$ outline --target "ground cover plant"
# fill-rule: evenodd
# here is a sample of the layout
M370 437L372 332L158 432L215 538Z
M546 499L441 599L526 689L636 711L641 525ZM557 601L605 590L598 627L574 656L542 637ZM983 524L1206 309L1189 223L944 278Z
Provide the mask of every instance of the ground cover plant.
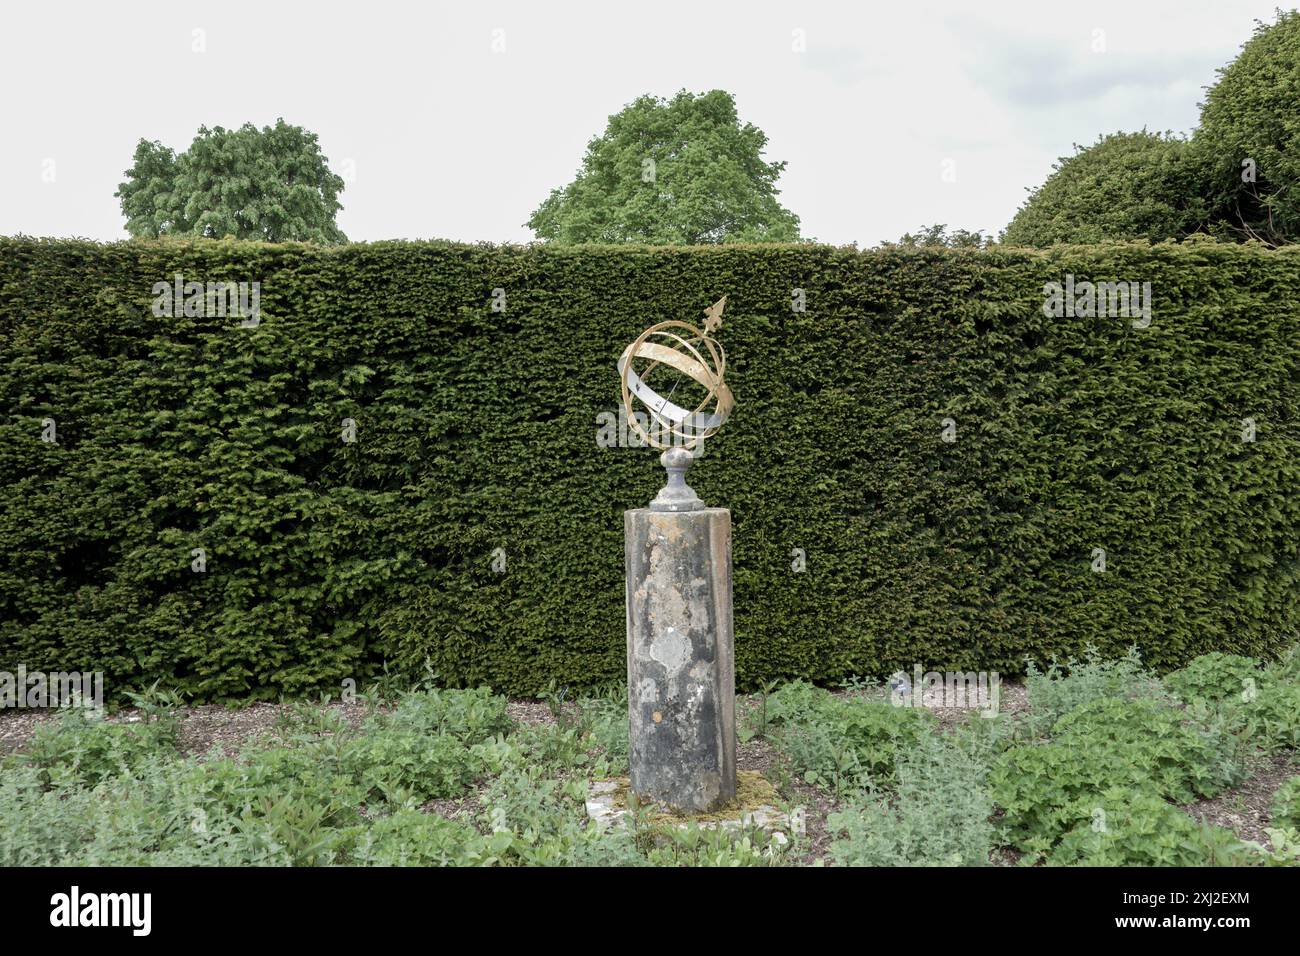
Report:
M834 691L797 681L740 700L741 769L757 770L775 788L777 809L794 815L778 835L753 825L733 830L710 828L631 801L625 824L602 831L584 812L589 782L627 777L626 697L617 685L576 694L553 686L540 702L511 701L487 689L443 689L434 676L400 693L378 685L348 705L322 700L263 706L276 715L256 733L204 747L187 744L192 714L159 689L137 696L134 707L104 717L77 708L44 720L0 761L0 865L425 865L430 866L643 865L1294 865L1300 862L1300 777L1290 721L1273 704L1300 686L1292 657L1271 664L1210 654L1160 681L1133 654L1108 661L1091 651L1084 659L1031 667L1026 685L1009 689L999 713L898 705L887 689L862 681ZM1192 812L1228 798L1267 767L1285 767L1254 827L1232 827ZM1262 689L1248 701L1232 696L1244 674Z

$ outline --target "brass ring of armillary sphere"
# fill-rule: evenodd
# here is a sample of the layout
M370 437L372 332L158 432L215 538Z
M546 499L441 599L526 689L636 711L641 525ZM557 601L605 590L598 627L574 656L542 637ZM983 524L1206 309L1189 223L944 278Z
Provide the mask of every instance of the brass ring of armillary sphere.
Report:
M724 380L726 363L725 352L717 342L696 326L677 320L669 320L649 327L625 349L618 362L623 405L627 413L629 425L646 444L655 448L681 447L690 449L717 432L729 417L734 406L734 398ZM650 387L645 380L660 365L671 367L701 385L707 391L704 398L692 411L676 405ZM681 440L664 442L652 437L637 419L632 401L633 396L639 399L653 418L670 436ZM650 363L639 375L632 365L633 359L649 359ZM705 413L705 408L716 402L713 412ZM669 345L655 339L666 340L677 344ZM708 353L709 362L698 346Z

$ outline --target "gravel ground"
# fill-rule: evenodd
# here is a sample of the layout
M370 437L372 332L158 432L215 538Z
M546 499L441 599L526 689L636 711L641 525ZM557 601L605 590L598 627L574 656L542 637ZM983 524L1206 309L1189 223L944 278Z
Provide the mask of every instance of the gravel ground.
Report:
M1272 848L1264 831L1271 823L1271 807L1275 792L1287 779L1300 773L1300 754L1284 753L1270 757L1260 757L1248 771L1248 778L1238 787L1220 794L1213 798L1199 801L1183 808L1197 820L1230 829L1243 839L1253 841Z
M55 717L53 713L43 710L9 709L0 712L0 754L19 749L26 744L40 724Z
M971 712L971 707L945 700L942 688L923 691L921 697L922 703L938 720L943 728L964 722ZM1028 710L1027 690L1022 683L1003 681L998 688L996 696L996 712L1003 714L1018 714ZM831 692L837 696L862 696L868 699L888 700L890 691L884 686L857 690L836 690ZM978 707L986 709L991 701L979 697Z

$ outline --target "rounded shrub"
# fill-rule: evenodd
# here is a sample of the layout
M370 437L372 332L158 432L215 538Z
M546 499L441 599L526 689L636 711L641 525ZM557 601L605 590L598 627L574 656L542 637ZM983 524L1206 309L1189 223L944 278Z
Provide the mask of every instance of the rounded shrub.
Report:
M1258 23L1254 34L1234 61L1220 70L1217 82L1208 90L1193 143L1199 166L1205 178L1203 192L1219 233L1234 239L1258 238L1274 243L1294 242L1300 235L1300 12L1279 10L1275 23Z
M1196 228L1204 214L1201 202L1196 198L1197 176L1187 142L1167 134L1143 132L1104 135L1090 147L1076 147L1076 155L1061 158L1046 181L1031 195L1006 228L1001 238L1006 244L1041 247L1057 243L1093 243L1111 240L1142 240L1157 241L1181 238Z

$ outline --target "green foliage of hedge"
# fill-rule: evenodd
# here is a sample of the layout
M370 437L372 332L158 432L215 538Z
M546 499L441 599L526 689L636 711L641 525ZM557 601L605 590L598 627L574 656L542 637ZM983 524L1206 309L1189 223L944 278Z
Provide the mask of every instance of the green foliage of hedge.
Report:
M820 246L547 249L402 242L325 248L212 241L99 243L0 238L0 669L104 670L110 693L159 678L191 697L229 699L296 694L429 662L445 683L532 695L544 687L621 680L624 670L622 510L649 501L663 474L649 450L596 447L597 414L616 411L615 358L649 322L695 318L722 293L730 298L721 334L739 410L691 473L695 489L733 512L737 677L742 688L784 676L823 682L913 666L1018 672L1025 657L1077 656L1090 641L1107 657L1134 645L1162 672L1211 649L1269 658L1298 631L1300 496L1296 496L1300 346L1292 295L1300 283L1300 253L1211 244L981 251L836 249ZM1153 324L1141 330L1124 318L1045 318L1043 284L1082 279L1152 282ZM260 281L262 322L151 314L152 287L178 273L197 281ZM58 444L41 442L42 419L56 420ZM207 572L191 572L192 548L207 550ZM1107 573L1093 573L1089 553L1106 548ZM357 420L357 442L340 440L343 418ZM1241 442L1244 417L1257 422L1257 442ZM807 552L807 572L791 570L791 549ZM807 312L791 311L794 288L805 290ZM493 289L506 291L506 312L491 310ZM941 440L946 417L957 422L957 441ZM496 547L506 552L505 574L491 568Z

